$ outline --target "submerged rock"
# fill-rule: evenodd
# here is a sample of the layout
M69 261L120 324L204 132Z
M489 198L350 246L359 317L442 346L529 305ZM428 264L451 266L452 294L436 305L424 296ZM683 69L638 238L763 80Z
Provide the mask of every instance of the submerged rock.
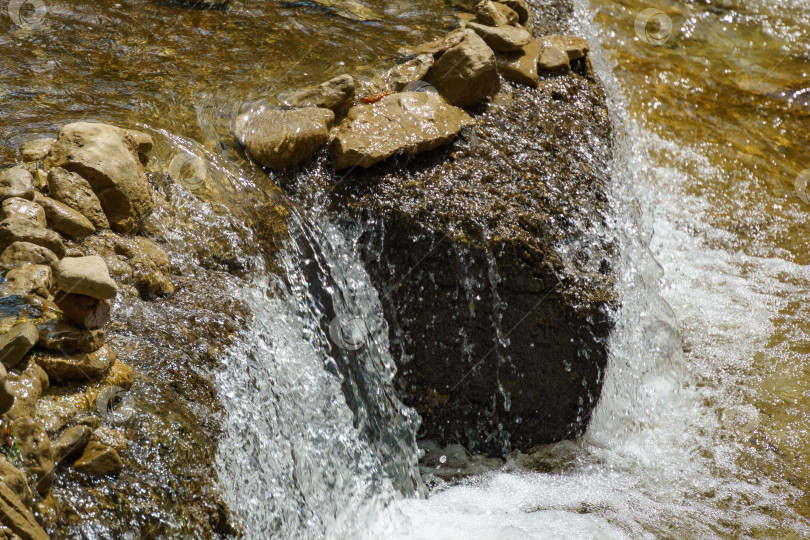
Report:
M488 96L494 95L500 85L495 57L493 52L479 36L471 30L465 30L461 40L455 45L444 52L431 68L424 80L433 85L448 102L459 107L468 107L478 103Z
M310 159L315 152L327 142L329 131L334 121L334 114L331 110L317 107L307 107L293 110L280 110L264 108L241 115L232 127L233 134L246 148L249 155L260 164L271 169L283 169Z
M393 67L375 78L372 84L376 91L386 91L397 92L401 91L409 84L421 80L427 73L434 63L433 55L429 54L420 54L414 58Z
M99 477L119 474L123 468L123 464L117 452L112 448L104 444L97 441L90 441L85 448L81 455L75 462L73 468L87 475Z
M115 353L106 345L91 353L79 353L71 355L40 355L36 357L36 362L47 374L49 378L58 381L67 381L90 382L102 379L112 366L117 358Z
M103 329L89 330L83 330L59 320L52 320L38 325L39 337L38 345L48 350L68 354L79 352L91 353L97 350L104 344L106 334Z
M345 74L333 78L317 86L297 92L288 98L284 103L287 106L296 108L307 107L317 107L329 109L337 111L349 105L355 93L355 86L354 79L349 75Z
M359 166L367 168L397 153L416 154L435 148L452 140L463 126L472 120L463 110L446 103L436 92L404 92L388 95L377 103L354 106L336 131L329 150L333 165L337 169Z
M0 415L4 414L13 406L14 398L13 389L8 386L8 374L4 364L0 363Z
M90 440L92 435L92 431L88 426L78 425L67 429L53 442L52 447L55 461L58 465L69 459L77 456L86 446Z

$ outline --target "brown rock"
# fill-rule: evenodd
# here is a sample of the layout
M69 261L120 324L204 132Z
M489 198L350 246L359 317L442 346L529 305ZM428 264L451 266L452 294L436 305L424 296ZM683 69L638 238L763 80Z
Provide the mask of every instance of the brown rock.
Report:
M33 503L33 495L30 489L25 473L13 465L4 457L0 455L0 478L29 509Z
M440 39L424 44L412 47L408 47L400 49L399 53L404 56L409 57L414 57L426 54L430 55L435 58L439 56L449 49L461 42L464 37L470 32L465 29L458 29L449 33Z
M39 346L51 351L69 354L80 352L91 353L103 346L106 335L103 329L91 330L83 330L58 320L53 320L38 325L39 333Z
M175 289L173 283L166 273L160 270L153 260L146 257L135 257L130 262L132 273L133 285L138 291L141 297L145 299L151 299L173 293Z
M116 355L109 347L104 346L92 353L76 353L68 356L46 355L37 356L36 361L53 381L76 381L85 382L99 380L105 375L116 360Z
M531 10L529 9L524 0L502 0L501 3L508 7L518 15L518 23L529 26L531 24L532 14Z
M31 173L22 167L14 167L0 171L0 201L13 197L18 197L30 200L34 197L33 180Z
M494 95L499 87L499 77L494 53L480 37L471 30L465 30L465 34L459 43L445 52L435 63L426 76L425 81L433 85L448 102L459 107L468 107L478 103L488 96Z
M565 74L569 73L571 68L569 58L566 52L554 46L546 46L543 50L538 60L538 69L545 72L555 74Z
M119 474L123 468L123 464L118 454L113 448L96 441L91 441L86 447L81 455L73 465L73 468L87 475L99 477Z
M132 129L124 129L133 139L137 146L137 152L142 155L148 154L153 149L153 140L151 136L143 131Z
M240 115L232 128L233 133L246 148L249 155L260 164L271 169L282 169L310 159L315 152L327 142L329 131L334 121L334 113L328 109L313 107L307 107L302 109L282 110L263 108Z
M493 51L498 52L511 52L517 50L526 45L531 41L531 34L524 29L508 25L497 27L492 27L472 22L469 22L466 27L476 32Z
M66 250L61 238L58 234L33 223L27 220L16 218L8 218L0 221L0 250L4 250L15 242L27 242L47 248L59 257L64 257Z
M77 173L87 180L98 197L111 227L118 232L133 233L137 231L142 221L151 212L153 204L152 191L138 156L139 144L130 133L117 127L98 123L78 122L64 126L51 150L51 159L55 165Z
M68 293L61 291L55 295L55 301L65 316L78 327L84 329L94 329L101 328L109 322L110 318L111 307L109 301L78 294Z
M4 296L15 295L24 295L33 294L49 300L54 287L53 272L49 266L30 263L22 263L22 264L10 270L6 275L5 280L0 287L0 295Z
M45 265L54 270L58 267L59 259L52 251L42 246L23 241L18 241L13 243L3 251L0 257L0 268L7 270L24 263L29 263Z
M298 108L303 107L317 107L329 109L336 111L346 107L350 104L355 92L355 84L354 80L350 75L344 74L331 79L317 86L299 91L288 98L284 103L286 106Z
M20 452L20 456L24 465L34 478L35 486L38 492L43 494L49 491L53 480L54 462L51 444L47 434L41 426L30 417L23 417L15 420L12 427Z
M8 374L5 367L0 362L0 415L4 415L13 405L15 397L14 395L13 388L8 383Z
M408 84L421 80L427 73L434 63L434 57L430 54L420 54L414 58L392 68L375 78L372 85L377 91L387 91L398 92L403 90Z
M471 118L462 110L446 103L436 92L405 92L388 95L377 103L353 107L337 130L330 146L330 155L334 167L338 169L356 166L368 167L398 152L415 154L435 148L452 140L466 123L471 122Z
M36 521L32 513L12 490L9 486L0 481L0 522L13 532L15 536L23 540L48 540L49 537Z
M48 174L48 184L51 197L85 216L95 228L108 229L110 226L99 199L91 187L88 181L79 175L58 167L52 167Z
M578 36L564 35L548 35L537 38L544 47L555 47L566 52L570 60L576 60L585 57L589 51L589 43L583 38Z
M30 322L23 322L16 325L0 337L0 360L5 367L15 367L22 359L38 341L38 334L36 326Z
M44 209L44 213L47 217L47 222L49 226L57 231L74 238L82 238L95 233L95 227L91 221L80 212L56 200L37 193L35 199L40 207Z
M491 2L495 7L506 19L508 25L518 24L519 18L518 14L505 4L500 2Z
M12 197L2 201L2 211L0 214L0 219L12 218L25 219L30 221L42 227L46 227L46 216L42 207L38 204L32 201L18 197Z
M480 3L476 6L476 21L487 26L497 27L509 24L509 20L507 17L492 1L487 0Z
M8 377L8 387L14 396L14 401L12 407L7 413L8 418L14 419L33 416L36 410L36 403L46 389L49 383L43 384L43 379L47 381L47 377L41 369L35 363L29 363L25 370L18 375L11 373Z
M84 449L91 439L92 431L88 426L78 425L66 429L55 441L52 446L55 463L60 464L67 460L78 456Z
M32 162L43 161L48 154L50 148L57 139L47 137L25 142L21 147L21 157L23 162Z
M532 40L531 42L517 51L510 53L498 53L496 57L498 68L501 74L506 80L535 88L539 85L537 63L542 50L542 46L537 40Z
M170 270L171 260L168 254L163 248L153 241L147 238L140 236L128 237L115 235L114 239L114 252L119 255L122 255L130 259L134 259L139 257L143 257L151 261L163 272L168 273Z
M124 451L127 447L127 437L123 430L104 426L100 426L93 430L91 440L96 441L109 446L119 452Z

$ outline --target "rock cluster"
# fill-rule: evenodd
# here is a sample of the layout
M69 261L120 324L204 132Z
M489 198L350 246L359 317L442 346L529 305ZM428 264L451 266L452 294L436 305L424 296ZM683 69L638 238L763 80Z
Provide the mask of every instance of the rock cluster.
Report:
M105 326L110 322L115 298L120 294L149 298L171 293L174 289L169 277L170 263L167 253L151 240L134 235L152 208L152 192L142 164L153 143L148 134L104 124L81 122L63 126L56 139L44 138L24 143L20 152L22 163L0 171L0 303L7 307L0 317L0 442L4 456L0 456L0 523L21 538L47 538L40 521L53 510L49 492L58 467L69 467L88 476L116 475L124 468L117 447L110 446L101 426L107 404L94 403L105 388L127 388L133 383L132 369L120 362L106 338ZM72 413L57 412L52 406L61 401ZM87 414L81 416L77 404L84 404Z
M274 170L284 169L307 161L328 141L332 165L337 169L371 166L391 156L400 154L415 155L452 141L463 127L474 122L461 108L475 107L498 91L501 79L537 88L540 74L563 75L570 72L574 61L581 63L581 71L590 75L587 41L579 37L555 35L534 38L530 29L532 15L524 0L458 0L454 3L467 13L461 14L462 27L435 41L403 50L403 62L374 78L368 89L375 92L355 100L355 80L347 73L313 87L298 91L281 102L281 109L262 104L242 113L232 122L231 131L253 159L261 165Z

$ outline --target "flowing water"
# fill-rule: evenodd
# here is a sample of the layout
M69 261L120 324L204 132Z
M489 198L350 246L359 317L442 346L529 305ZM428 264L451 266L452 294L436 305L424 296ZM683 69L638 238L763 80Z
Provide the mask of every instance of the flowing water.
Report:
M610 231L619 246L620 305L602 400L586 436L510 458L462 480L446 482L421 469L432 492L425 498L416 463L415 417L391 392L393 365L378 295L354 252L358 232L336 226L318 208L291 211L290 234L270 262L252 249L258 240L243 231L221 239L251 263L247 277L222 282L248 312L247 328L227 350L214 382L225 415L216 460L222 496L247 537L496 538L810 538L810 373L806 367L810 354L810 199L801 171L810 168L810 6L799 0L635 1L582 0L576 6L570 29L589 38L597 71L605 83L617 136ZM453 20L444 2L234 2L225 10L192 9L173 2L50 1L22 28L2 16L2 156L10 162L19 143L38 134L53 135L65 122L89 118L147 130L158 139L151 169L171 171L175 158L199 157L204 166L189 178L176 170L185 211L214 236L224 210L239 216L271 190L263 173L243 159L227 134L228 117L245 101L280 97L298 86L349 71L369 77L388 64L396 48L441 34ZM370 323L368 347L339 349L329 337L329 322L342 314L360 315ZM183 257L194 237L163 225L162 233L175 256Z

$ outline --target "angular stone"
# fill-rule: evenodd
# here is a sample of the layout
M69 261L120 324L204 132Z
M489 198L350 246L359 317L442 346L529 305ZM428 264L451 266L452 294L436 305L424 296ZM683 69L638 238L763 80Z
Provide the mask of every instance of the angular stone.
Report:
M565 74L569 73L571 68L569 58L566 52L554 46L546 46L543 50L538 60L538 69L541 71L554 74Z
M510 23L507 17L492 1L486 0L476 5L476 21L487 26L498 27Z
M101 202L91 187L88 181L79 175L58 167L52 167L48 174L48 184L51 197L85 216L91 222L95 228L106 229L110 227L109 222L102 208Z
M408 84L421 80L427 73L434 63L434 57L430 54L421 54L403 63L393 67L375 78L372 85L377 91L387 91L398 92L403 90Z
M0 212L0 219L12 218L25 219L30 221L42 227L46 227L47 223L44 209L36 202L18 197L12 197L2 201L2 212Z
M0 201L13 197L18 197L30 200L34 197L33 178L30 172L21 167L14 167L0 171Z
M48 266L29 263L24 263L8 271L5 277L5 281L0 286L0 295L4 296L15 295L24 295L33 294L49 300L54 287L54 283L52 269Z
M61 321L55 320L42 323L37 326L39 333L39 340L38 345L48 350L68 354L79 352L91 353L103 346L107 334L102 329L92 330L83 330Z
M118 285L110 278L107 265L100 256L87 256L85 257L66 257L60 261L57 271L57 285L65 292L84 295L100 299L111 299L115 297L118 291Z
M576 60L585 57L589 51L589 45L586 39L578 36L566 35L548 35L537 38L544 47L555 47L566 52L570 60Z
M469 22L466 26L476 32L493 51L498 52L511 52L517 50L526 45L530 42L532 38L530 33L524 29L508 25L497 27L491 27L473 22Z
M232 129L234 135L246 148L249 155L261 165L273 169L282 169L310 159L315 152L327 142L329 131L334 121L334 113L329 109L312 107L290 110L282 110L263 108L240 115Z
M0 478L20 499L29 508L33 503L33 495L30 489L25 473L13 465L4 457L0 455ZM0 444L5 445L5 441L0 440Z
M471 30L465 30L465 34L460 42L446 51L435 63L426 76L425 81L433 85L450 104L460 107L469 107L496 93L500 85L496 61L493 52L481 38Z
M388 95L377 103L353 107L337 130L330 146L330 155L334 168L339 169L356 166L368 167L389 157L398 152L415 154L433 149L452 140L464 125L471 122L471 118L462 110L446 103L436 92L405 92Z
M518 15L518 23L523 25L530 26L532 18L532 13L526 4L524 0L502 0L501 3L508 7Z
M31 512L10 487L2 482L0 482L0 522L12 532L17 537L23 540L48 540L48 536L38 523Z
M15 242L27 242L47 248L59 257L64 257L66 250L61 238L58 234L50 230L44 228L27 220L16 218L8 218L0 221L0 250L4 250Z
M55 165L77 173L87 180L98 198L111 227L118 232L134 233L153 208L153 195L138 154L139 144L128 131L116 127L99 123L77 122L63 127L56 142L51 149L51 159Z
M117 355L107 346L103 346L93 353L76 353L68 356L42 355L36 357L36 361L53 381L67 381L90 382L103 378L115 361Z
M78 425L66 429L56 440L52 445L55 463L60 464L67 460L77 456L81 453L89 442L93 432L88 426Z
M499 71L506 80L534 88L538 87L539 83L537 66L539 57L542 51L542 46L537 40L532 40L531 42L517 51L509 53L500 53L496 54L496 58Z
M44 212L47 217L48 225L57 231L74 238L82 238L94 233L96 229L92 222L80 212L56 200L37 193L35 199Z
M112 448L102 443L95 441L91 441L85 448L81 455L73 465L73 468L83 473L91 476L100 477L119 474L123 468L123 464L117 452Z
M15 420L12 427L19 447L21 459L34 478L35 487L39 493L43 494L48 492L52 484L54 468L54 462L52 449L49 437L42 427L30 417L23 417Z
M317 86L299 91L288 98L284 103L286 106L298 108L303 107L317 107L329 109L337 111L345 107L350 104L355 92L355 84L354 80L350 75L344 74L331 79Z
M21 147L21 157L23 162L32 162L43 161L48 154L51 147L56 141L56 139L47 137L25 142Z
M62 311L64 316L66 317L79 328L86 329L94 329L101 328L109 322L111 309L109 300L102 300L79 294L65 293L61 291L55 295L54 301Z
M52 251L42 246L22 241L17 241L8 246L0 255L0 269L7 270L24 263L29 263L45 265L54 270L58 267L59 259Z
M33 346L37 344L39 338L39 334L35 325L30 322L23 322L16 325L0 337L0 360L5 367L13 367L17 365Z

